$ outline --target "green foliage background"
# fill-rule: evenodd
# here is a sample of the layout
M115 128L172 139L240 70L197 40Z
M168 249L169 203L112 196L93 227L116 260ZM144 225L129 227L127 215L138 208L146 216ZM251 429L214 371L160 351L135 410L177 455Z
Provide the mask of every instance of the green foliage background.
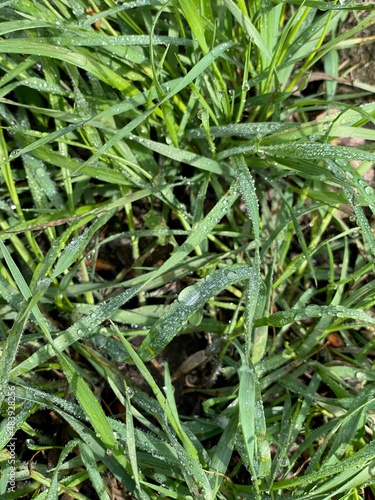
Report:
M334 1L152 0L86 2L79 0L9 0L0 3L0 253L0 318L1 463L0 494L6 498L114 498L275 499L279 498L340 499L370 498L375 493L374 400L374 211L373 152L375 108L372 83L351 79L351 68L341 66L340 51L373 41L362 33L375 25L373 4ZM188 359L174 366L173 346ZM201 373L200 383L187 383L190 373ZM9 445L16 441L15 458Z

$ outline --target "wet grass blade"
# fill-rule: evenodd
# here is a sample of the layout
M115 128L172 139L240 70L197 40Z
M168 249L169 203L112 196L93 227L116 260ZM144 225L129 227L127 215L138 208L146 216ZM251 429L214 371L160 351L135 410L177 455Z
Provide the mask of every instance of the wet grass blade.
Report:
M184 326L189 318L207 302L207 300L218 294L228 286L243 280L255 280L255 271L250 266L237 264L218 270L208 276L200 282L184 289L179 295L177 299L153 326L148 335L141 345L137 352L144 361L150 360L163 350L166 346L177 334L180 328Z
M115 145L117 142L126 137L161 105L170 100L175 95L186 87L202 74L211 64L227 50L234 45L232 42L225 42L212 50L206 55L176 84L171 91L166 94L161 101L138 117L134 119L118 132L102 147L93 155L91 157L86 163L93 163L111 147Z

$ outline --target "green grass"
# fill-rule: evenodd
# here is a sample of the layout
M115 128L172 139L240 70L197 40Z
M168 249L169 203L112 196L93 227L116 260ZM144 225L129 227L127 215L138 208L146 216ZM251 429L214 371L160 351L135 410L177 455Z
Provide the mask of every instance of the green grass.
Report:
M0 4L0 306L1 498L64 498L211 499L365 499L375 497L374 412L375 408L374 331L375 192L373 183L375 106L372 81L353 80L341 63L341 51L365 42L360 32L375 25L373 5L354 2L205 0L158 1L9 0ZM345 27L348 16L356 18L355 27ZM320 86L314 85L315 76L324 73Z

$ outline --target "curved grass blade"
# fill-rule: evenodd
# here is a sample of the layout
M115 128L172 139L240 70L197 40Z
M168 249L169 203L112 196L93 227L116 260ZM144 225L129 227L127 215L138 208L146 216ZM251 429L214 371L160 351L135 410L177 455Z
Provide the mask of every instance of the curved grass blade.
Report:
M206 171L220 175L230 176L230 172L226 164L218 162L210 158L204 157L192 152L184 150L159 142L135 136L130 133L129 139L137 142L154 151L174 160L181 162Z
M62 46L105 47L146 46L150 44L150 35L132 35L116 36L100 35L89 31L89 32L77 34L76 36L60 36L42 37L38 38L38 43L43 43ZM162 45L193 46L193 42L189 39L166 36L152 36L152 45Z
M246 164L242 155L234 155L231 159L238 186L245 203L249 217L252 222L255 240L258 246L260 243L259 209L255 188L255 184L250 172L249 168Z
M167 379L167 385L169 382L169 396L165 398L141 358L117 327L113 325L114 329L129 353L129 357L134 363L153 391L160 406L164 411L169 424L170 424L181 441L183 446L181 446L176 437L166 427L167 434L173 448L177 456L182 472L191 491L197 494L197 481L202 486L206 494L206 498L213 498L210 484L200 464L198 452L192 441L185 430L182 426L174 405L171 383ZM160 423L165 427L163 420Z
M23 277L6 248L4 244L0 241L0 247L14 276L22 294L26 300L32 297L31 301L23 312L25 319L30 311L33 313L53 353L57 356L63 371L69 382L79 403L90 422L106 448L111 451L121 466L126 470L129 465L123 453L118 450L116 441L104 411L86 383L78 374L71 363L55 344L50 333L48 325L36 304L40 293L44 293L50 284L50 280L45 279L36 284L37 289L41 292L32 294L32 293ZM15 325L18 330L23 331L24 321L19 321ZM16 342L20 337L20 333L16 333ZM9 372L10 365L5 373ZM14 353L14 345L11 354Z
M59 477L59 472L64 460L72 451L77 446L79 446L81 450L81 456L86 466L88 465L87 470L93 482L94 488L98 487L101 496L99 497L106 500L110 500L110 498L105 490L103 482L97 469L96 462L91 451L87 451L88 446L77 439L66 444L59 457L58 462L53 473L48 490L46 500L55 500L59 494L59 487L58 483ZM86 446L86 448L82 447Z
M265 318L260 318L255 321L256 326L260 326L266 324L278 327L284 326L293 322L313 318L323 318L331 316L341 318L357 320L361 324L375 326L375 319L360 309L352 309L341 305L333 306L308 305L305 309L292 309L275 313Z
M239 417L244 438L244 442L247 454L247 462L254 480L257 478L268 478L271 468L271 459L269 443L266 437L266 424L260 386L254 367L250 364L242 364L239 370L240 377L239 398Z
M106 465L113 475L117 478L120 483L125 485L127 489L139 498L137 492L135 483L130 474L122 467L111 453L108 453L108 449L103 444L100 438L98 438L92 430L88 428L84 422L61 410L58 410L59 413L71 426L90 448L97 457Z
M37 303L43 296L46 292L50 284L50 280L44 280L44 282L40 283L36 291L29 301L24 300L21 305L18 315L11 330L10 331L4 346L0 359L0 406L4 397L4 390L7 386L10 374L19 346L26 323L30 313L35 307Z
M190 286L186 288L179 294L178 298L163 315L153 326L150 330L148 335L141 345L137 352L144 361L150 360L162 351L166 346L177 334L191 316L205 304L207 300L221 292L228 286L243 280L252 280L256 279L256 273L254 269L247 265L236 264L216 271L195 285Z
M134 119L107 141L106 145L102 146L90 159L86 161L84 165L93 163L111 147L115 145L119 141L128 135L161 105L168 101L191 83L207 69L217 58L234 45L234 42L225 42L216 47L201 59L181 80L177 82L173 89L168 92L162 100L157 104L149 109L141 115Z
M197 40L204 54L208 54L209 50L205 35L205 29L202 17L201 6L197 0L179 0L180 6L188 23L193 34Z
M342 459L345 453L351 454L351 447L350 443L354 442L354 437L361 427L361 423L366 416L366 406L373 406L374 400L374 390L372 386L368 386L359 392L356 397L352 398L351 404L346 415L342 418L340 426L334 437L333 441L325 458L324 463L324 468L335 464Z
M45 392L30 385L27 385L18 380L15 386L15 391L17 399L32 402L53 409L57 411L62 410L79 419L85 419L85 415L77 404L66 400L55 395Z
M244 31L250 38L258 47L262 54L268 58L268 60L271 60L271 55L261 36L250 20L240 9L234 2L233 0L224 0L225 5L229 9L233 16L242 27Z
M373 466L373 463L375 459L375 443L373 440L351 456L341 461L336 465L320 469L310 474L283 480L277 482L272 486L272 490L290 489L296 486L307 486L316 483L321 479L324 479L337 474L348 474L348 470L355 471L362 470L369 465Z
M92 58L88 52L83 53L75 52L70 49L49 44L39 43L39 40L12 38L14 39L4 39L0 40L0 51L4 53L19 54L32 54L41 57L54 58L66 62L83 69L109 85L127 93L138 93L133 84L123 78L107 66Z
M107 167L107 165L98 166L88 165L80 161L61 154L45 146L36 147L35 143L30 144L28 138L27 142L20 134L16 135L18 141L22 144L27 144L24 148L13 151L12 160L22 155L26 151L32 151L33 156L53 165L72 171L74 173L78 171L83 174L106 182L110 182L116 185L129 185L129 181L122 173ZM49 142L49 137L43 138L43 142Z
M213 488L214 498L218 498L217 496L224 478L224 474L226 473L234 448L238 427L238 413L236 412L230 419L225 428L215 448L215 452L210 463L210 470L214 472L213 476L209 478L212 488Z
M86 336L96 328L104 321L109 319L113 313L155 279L171 270L186 258L193 249L201 243L214 228L224 215L230 208L238 196L235 183L209 213L197 226L178 250L174 252L168 260L158 269L152 272L146 280L106 302L101 303L98 307L59 335L55 340L55 346L61 351L78 340ZM50 344L41 348L11 371L12 378L21 374L29 371L55 354Z
M334 160L340 159L369 161L374 162L375 160L375 154L366 152L357 148L341 146L335 146L328 144L306 143L296 144L282 144L270 146L259 146L259 152L276 157L285 157L305 159L315 159L317 160L330 158Z
M135 431L133 417L131 409L131 403L130 399L129 390L126 390L125 393L125 401L124 399L126 414L126 433L127 453L132 470L133 476L138 490L141 490L140 479L142 479L141 472L142 472L139 468L137 460L135 438Z
M56 264L52 274L52 279L56 278L72 265L75 262L82 257L85 249L94 235L114 214L116 210L110 210L95 221L90 227L86 227L82 234L72 239L72 241L64 248L62 253Z

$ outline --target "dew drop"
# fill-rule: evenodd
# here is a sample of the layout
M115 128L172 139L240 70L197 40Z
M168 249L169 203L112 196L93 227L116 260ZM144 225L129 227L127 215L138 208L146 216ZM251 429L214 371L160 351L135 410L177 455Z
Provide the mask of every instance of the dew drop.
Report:
M284 456L279 458L279 462L281 467L287 467L289 465L289 461L288 457L287 457Z
M21 150L19 149L14 149L14 150L10 152L9 157L9 158L13 158L19 155L19 154Z
M238 274L237 273L233 271L229 271L228 274L228 279L232 281L233 279L233 281L237 279L238 278Z
M132 398L134 395L134 390L132 388L128 387L126 390L126 392L129 398Z
M200 292L195 288L197 287L193 285L182 290L178 296L178 301L185 306L191 307L192 306L199 300L200 296Z

